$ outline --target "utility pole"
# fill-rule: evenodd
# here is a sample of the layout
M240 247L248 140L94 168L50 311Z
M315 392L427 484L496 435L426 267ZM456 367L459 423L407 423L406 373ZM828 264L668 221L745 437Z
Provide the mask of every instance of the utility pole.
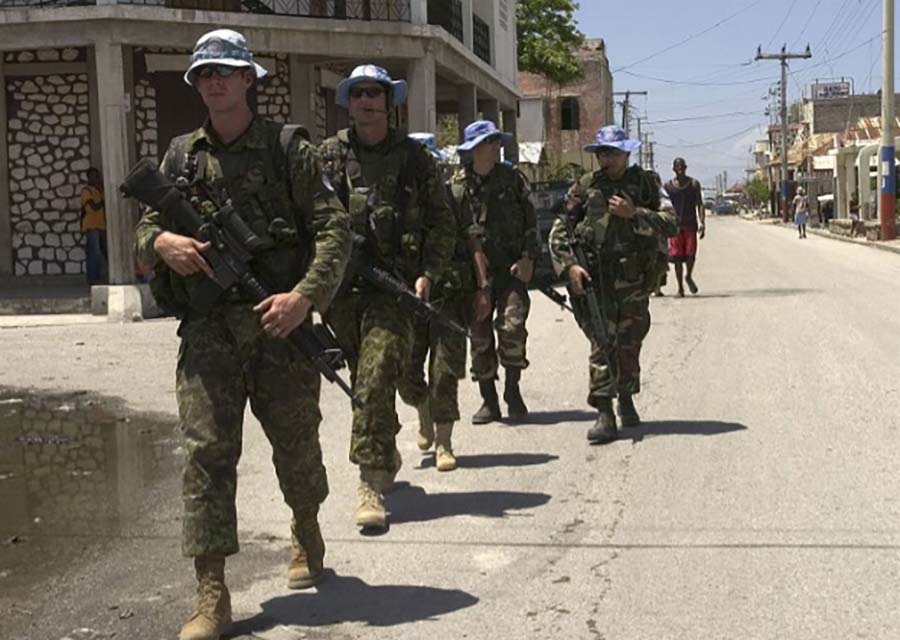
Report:
M622 107L622 126L626 133L630 138L630 99L632 95L640 95L644 96L648 95L647 91L625 91L623 92L613 92L614 96L620 95L624 96L624 100L620 103Z
M787 150L787 104L786 100L787 84L787 60L792 59L807 59L812 57L809 44L803 53L787 53L785 44L780 53L770 54L762 53L760 44L757 51L755 61L767 59L779 60L781 64L781 80L780 87L781 93L780 102L781 124L781 205L783 221L788 221L788 173Z
M723 193L727 192L728 190L728 185L727 170L723 170L723 175L722 179L723 187Z
M880 227L882 240L892 240L896 238L896 187L894 122L895 118L894 91L894 0L883 0L883 46L882 127L880 160L881 160Z
M641 127L642 122L642 118L638 116L637 121L637 140L642 143L638 150L639 152L639 166L643 169L645 168L645 164L644 159L645 159L644 152L643 139Z

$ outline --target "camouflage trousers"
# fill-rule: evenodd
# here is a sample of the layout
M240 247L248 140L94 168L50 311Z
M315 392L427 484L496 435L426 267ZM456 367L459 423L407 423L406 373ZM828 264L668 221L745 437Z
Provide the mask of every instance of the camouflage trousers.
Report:
M516 280L511 285L498 291L492 291L494 312L483 321L474 320L471 324L471 344L472 358L471 369L472 379L476 381L494 380L498 378L498 363L506 368L525 369L529 364L526 355L527 330L526 323L530 308L530 299L526 285ZM497 343L494 334L496 329Z
M467 340L465 336L433 323L418 319L415 324L415 334L409 362L398 389L403 401L416 408L427 400L431 410L431 415L436 423L451 423L459 420L458 391L458 381L465 377ZM436 303L444 314L461 325L466 327L471 301L469 297L461 296L442 304ZM428 368L427 382L425 373L426 359Z
M618 371L618 380L614 381L608 367L605 350L592 339L589 363L589 387L588 404L595 407L601 402L620 394L636 394L640 392L640 353L643 341L649 331L651 321L649 309L649 300L645 298L626 302L614 300L607 302L608 330L610 338L614 343L612 352Z
M339 343L347 355L353 389L365 405L364 409L354 409L349 458L355 465L380 470L394 471L395 460L396 436L401 427L396 411L396 392L408 364L413 337L413 325L411 314L398 310L395 299L382 293L350 293L335 300L327 315L327 319Z
M238 462L242 451L242 426L247 399L273 448L273 462L285 502L295 511L318 506L328 495L328 485L320 447L318 429L321 419L319 408L320 377L318 372L291 343L265 335L260 327L258 315L248 306L235 305L215 309L208 318L184 320L178 330L181 339L176 370L176 391L183 441L187 456L183 476L183 553L189 557L208 554L233 554L239 550L235 501Z

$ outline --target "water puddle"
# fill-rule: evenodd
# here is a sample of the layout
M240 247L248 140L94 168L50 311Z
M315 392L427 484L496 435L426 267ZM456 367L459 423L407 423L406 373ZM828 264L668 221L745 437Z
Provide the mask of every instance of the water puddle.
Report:
M122 534L126 526L147 507L147 494L158 480L175 473L179 465L174 419L169 416L128 413L121 402L82 394L33 394L0 389L0 595L11 596L68 567L67 558L83 555L86 549Z

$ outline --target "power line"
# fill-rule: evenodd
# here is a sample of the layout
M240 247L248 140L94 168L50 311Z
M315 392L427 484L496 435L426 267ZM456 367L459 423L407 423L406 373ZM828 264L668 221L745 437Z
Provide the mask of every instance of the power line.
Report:
M651 80L667 84L677 85L700 86L732 86L745 85L763 82L767 82L770 78L757 78L741 81L719 82L701 82L686 80L675 80L646 75L628 71L622 71L624 74L639 78Z
M717 119L717 118L741 116L755 115L759 115L759 110L755 111L743 111L704 115L681 118L677 118L658 120L646 120L650 124L658 124L676 123L701 120Z
M643 58L613 70L612 74L641 64L695 39L709 32L731 20L741 14L762 3L763 0L756 0L750 4L703 30L684 39L655 52Z
M776 30L773 34L770 40L766 45L767 50L780 32L797 3L797 0L793 0L793 1L784 17Z
M792 45L792 49L801 41L802 37L811 23L816 14L817 10L823 0L817 0L816 4L815 4L809 17Z
M749 132L761 126L757 123L745 129L728 135L720 139L706 141L697 143L693 143L681 145L670 145L658 142L656 143L660 146L671 148L692 148L713 145L725 142L739 136Z

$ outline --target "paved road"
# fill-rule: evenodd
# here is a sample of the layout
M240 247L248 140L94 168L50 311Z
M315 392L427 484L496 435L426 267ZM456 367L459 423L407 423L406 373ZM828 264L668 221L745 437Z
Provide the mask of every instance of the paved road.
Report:
M800 241L788 229L715 217L701 246L697 298L653 300L654 325L644 352L644 391L637 402L646 423L609 447L588 447L583 434L593 417L585 405L587 345L571 321L540 296L535 299L525 396L536 419L529 426L460 426L455 441L461 469L442 475L421 460L414 444L414 411L402 408L403 487L390 497L394 525L384 537L361 538L351 523L356 481L347 457L349 410L334 388L325 390L322 432L332 492L322 511L331 577L315 592L294 594L284 589L288 512L279 499L267 444L256 423L248 418L238 492L243 552L228 564L240 637L307 638L595 638L645 640L649 638L894 638L900 634L900 493L897 482L900 327L900 257L815 237ZM178 479L170 475L151 487L138 518L98 543L66 536L56 539L85 552L62 556L64 572L22 601L20 590L0 598L13 627L8 638L59 638L79 627L91 629L69 637L172 638L189 607L190 566L178 557ZM0 330L0 385L93 390L126 399L134 409L173 412L174 325L164 321L122 326L90 325ZM0 560L30 545L44 550L42 533L33 531L23 544L0 550ZM464 416L477 409L476 390L467 382L461 395Z

